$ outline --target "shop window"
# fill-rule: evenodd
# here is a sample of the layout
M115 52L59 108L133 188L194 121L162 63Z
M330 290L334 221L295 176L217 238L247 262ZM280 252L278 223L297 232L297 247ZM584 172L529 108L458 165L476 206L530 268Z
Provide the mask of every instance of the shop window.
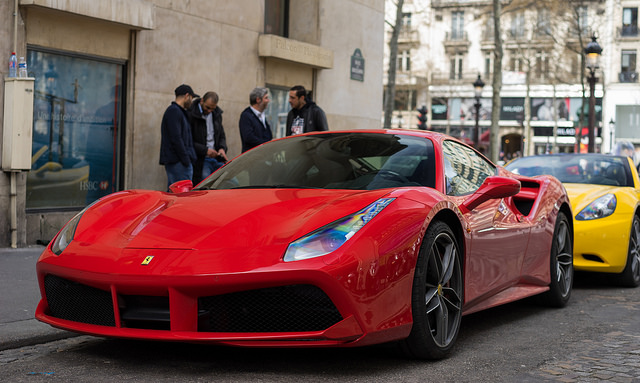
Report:
M264 33L276 35L283 37L289 37L288 23L289 19L289 0L265 0L265 22Z
M30 76L35 78L34 99L32 169L27 175L26 208L75 208L82 207L120 188L121 145L123 112L123 77L125 69L124 63L109 62L95 59L29 49L27 55Z

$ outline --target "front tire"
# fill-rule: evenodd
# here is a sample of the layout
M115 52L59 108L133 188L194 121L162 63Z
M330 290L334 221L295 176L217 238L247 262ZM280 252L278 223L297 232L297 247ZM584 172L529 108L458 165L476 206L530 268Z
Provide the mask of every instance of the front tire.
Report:
M627 259L625 268L620 276L620 284L625 287L637 287L640 283L640 219L634 215L630 235Z
M447 224L436 220L427 230L417 261L412 292L412 306L413 326L409 337L402 341L401 345L403 350L408 356L421 359L440 359L446 357L451 351L459 332L462 314L463 290L463 281L461 267L461 256L455 236Z
M563 307L568 303L571 293L573 282L574 273L573 264L573 237L571 227L568 222L567 216L563 212L559 212L557 216L553 237L550 260L550 271L551 279L549 287L551 289L540 296L542 303L552 307Z

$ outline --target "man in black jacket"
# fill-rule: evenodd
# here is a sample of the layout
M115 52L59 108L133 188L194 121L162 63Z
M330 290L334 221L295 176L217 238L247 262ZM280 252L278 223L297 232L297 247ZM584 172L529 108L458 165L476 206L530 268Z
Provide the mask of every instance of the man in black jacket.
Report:
M289 90L289 102L292 108L288 113L286 127L286 134L288 136L315 131L324 131L328 130L327 120L323 110L309 98L307 93L304 87L300 85L296 85Z
M194 150L191 130L187 111L190 107L193 99L198 97L189 85L183 84L175 88L175 99L166 110L163 116L161 126L161 142L159 163L165 166L168 181L168 185L181 180L191 180L193 175L193 167L192 162L196 160L196 155Z
M193 180L193 185L197 184L228 161L226 153L227 149L226 141L226 137L222 123L222 115L223 111L217 106L219 99L217 93L210 91L205 93L202 98L194 101L189 111L189 119L191 126L193 140L193 144L197 157L194 163Z
M272 139L272 134L270 125L266 119L265 111L270 101L268 89L263 87L256 87L251 92L249 96L250 106L245 109L241 114L239 121L239 128L242 144L242 153L248 150Z

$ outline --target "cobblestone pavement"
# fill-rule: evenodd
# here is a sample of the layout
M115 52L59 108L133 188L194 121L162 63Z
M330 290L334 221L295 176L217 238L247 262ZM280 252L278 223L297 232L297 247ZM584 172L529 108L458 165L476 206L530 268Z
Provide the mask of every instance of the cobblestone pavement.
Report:
M539 367L538 371L528 373L529 377L523 377L523 382L603 382L640 383L640 335L630 336L623 332L614 332L607 334L607 340L603 342L588 340L583 343L584 350L567 355L566 359L550 361Z
M597 301L610 310L614 310L622 305L633 314L628 321L620 323L608 323L616 329L594 339L583 340L576 351L568 351L566 358L559 358L550 360L539 366L537 371L532 371L522 377L522 382L563 382L567 383L576 382L605 382L628 383L640 383L640 302L632 296L628 299L607 295L595 294L588 299ZM606 318L596 318L598 322L606 323Z

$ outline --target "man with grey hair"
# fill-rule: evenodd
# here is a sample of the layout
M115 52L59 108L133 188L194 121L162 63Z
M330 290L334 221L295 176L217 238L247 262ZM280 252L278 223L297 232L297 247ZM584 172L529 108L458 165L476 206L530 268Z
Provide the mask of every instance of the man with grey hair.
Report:
M266 120L264 112L269 104L270 100L267 88L261 87L255 87L250 94L250 106L245 109L241 114L239 122L239 127L242 144L242 153L265 142L269 141L273 138L270 126Z

